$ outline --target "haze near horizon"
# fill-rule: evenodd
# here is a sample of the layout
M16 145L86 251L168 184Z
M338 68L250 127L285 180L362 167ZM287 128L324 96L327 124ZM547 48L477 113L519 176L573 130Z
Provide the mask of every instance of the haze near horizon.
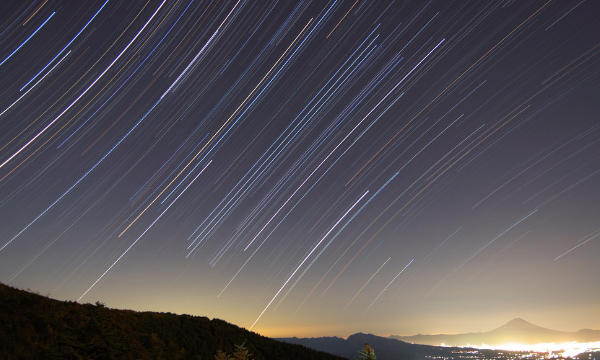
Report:
M548 329L529 322L520 318L516 318L494 329L486 331L475 331L459 334L421 334L409 336L402 336L392 335L391 338L415 344L438 345L466 347L470 346L501 349L512 350L516 347L520 347L524 349L527 347L538 347L542 344L555 344L557 347L559 344L586 343L594 343L593 346L600 347L600 330L582 329L575 332L562 331L558 329Z
M598 2L473 2L265 1L153 1L11 1L0 8L0 282L63 300L105 303L108 307L216 317L271 337L346 336L358 332L388 335L459 333L490 330L517 316L545 328L573 331L600 328L600 257L600 31Z

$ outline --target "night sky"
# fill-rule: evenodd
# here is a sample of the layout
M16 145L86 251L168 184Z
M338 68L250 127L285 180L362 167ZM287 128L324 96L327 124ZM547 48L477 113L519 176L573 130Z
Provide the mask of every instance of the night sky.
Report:
M108 307L217 317L267 336L345 336L359 331L378 335L488 331L518 316L541 326L568 331L600 327L600 15L600 1L193 1L189 0L127 1L38 0L1 2L0 15L0 282L58 299L94 303L102 300Z

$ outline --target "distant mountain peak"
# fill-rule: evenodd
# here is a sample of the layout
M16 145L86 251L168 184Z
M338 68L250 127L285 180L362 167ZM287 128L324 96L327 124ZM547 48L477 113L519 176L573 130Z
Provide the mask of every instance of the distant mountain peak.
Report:
M516 327L514 326L520 327L525 325L529 326L533 325L533 324L521 318L515 318L513 319L504 325L506 327Z
M521 318L516 318L512 319L509 323L528 323L527 321Z
M600 330L581 330L578 332L568 332L560 331L544 328L529 322L521 318L515 318L500 327L490 331L474 333L426 335L400 336L393 335L389 337L415 344L419 344L436 345L443 344L455 346L467 346L467 344L477 344L484 343L490 345L499 345L511 343L532 344L557 342L555 343L576 341L581 342L594 342L600 340Z
M502 326L498 329L511 330L524 330L543 329L539 326L531 323L521 318L515 318Z

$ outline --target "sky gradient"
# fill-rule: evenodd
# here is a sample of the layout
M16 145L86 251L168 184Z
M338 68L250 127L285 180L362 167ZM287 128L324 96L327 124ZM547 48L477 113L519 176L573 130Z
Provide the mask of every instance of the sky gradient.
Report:
M226 1L39 1L2 2L0 19L0 282L63 300L105 303L108 307L180 313L220 318L267 336L345 336L359 331L376 335L489 331L518 316L543 327L569 331L600 327L600 22L600 3L593 1Z

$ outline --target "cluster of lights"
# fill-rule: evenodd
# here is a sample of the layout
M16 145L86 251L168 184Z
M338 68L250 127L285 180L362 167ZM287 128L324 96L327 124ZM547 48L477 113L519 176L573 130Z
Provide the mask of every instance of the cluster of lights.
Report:
M499 350L504 350L518 352L531 352L550 353L554 353L563 357L572 357L588 351L600 351L600 341L595 342L580 343L576 342L554 343L543 343L531 345L515 343L511 343L502 345L489 345L483 344L479 346L469 345L467 346L480 349Z

